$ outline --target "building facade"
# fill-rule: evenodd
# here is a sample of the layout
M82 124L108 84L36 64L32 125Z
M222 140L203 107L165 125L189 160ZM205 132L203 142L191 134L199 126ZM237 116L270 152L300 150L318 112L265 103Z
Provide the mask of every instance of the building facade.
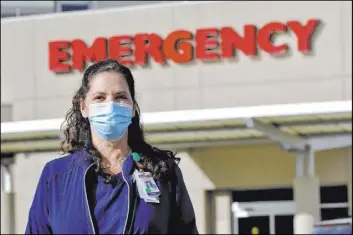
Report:
M132 8L112 9L25 17L1 20L1 94L2 122L13 122L62 118L70 107L72 96L79 86L86 60L110 56L133 65L132 71L136 81L137 98L143 114L183 110L204 110L224 108L280 105L350 101L352 96L352 56L351 1L306 2L205 2L156 4ZM314 161L308 156L305 164L310 170L302 175L298 174L298 154L280 148L277 142L270 138L237 139L219 140L196 145L191 139L188 144L170 145L182 159L180 163L188 189L194 205L200 232L233 233L268 229L272 233L281 233L280 224L293 223L293 215L307 208L319 220L325 214L333 214L326 209L340 208L343 215L351 209L352 159L351 144L316 150ZM47 161L60 157L58 149L47 149L43 151L9 150L4 147L2 130L2 154L14 153L15 162L12 166L15 209L15 232L20 233L24 231L31 202L42 168ZM321 130L312 127L322 125L322 121L300 130L309 135L341 138L342 133L351 137L351 114L345 114L333 120L344 121L339 132L328 124ZM322 195L331 195L332 190L340 190L343 199L324 200ZM240 216L237 207L248 208L248 216ZM212 135L222 135L223 127L212 131ZM128 45L121 49L124 35ZM144 57L147 53L150 58L150 62ZM140 43L147 41L150 47ZM176 43L179 51L172 48ZM309 204L303 198L310 198Z
M111 8L131 6L144 5L159 3L162 1L44 1L40 2L36 1L1 1L1 17L16 17L21 16L43 14L70 11L86 10L93 9L98 9Z

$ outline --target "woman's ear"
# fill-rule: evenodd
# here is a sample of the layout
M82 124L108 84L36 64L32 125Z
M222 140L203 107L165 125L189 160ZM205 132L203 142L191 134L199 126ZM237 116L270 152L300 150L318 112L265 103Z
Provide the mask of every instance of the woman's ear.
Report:
M88 109L83 99L81 97L80 102L80 107L81 113L84 118L88 118Z

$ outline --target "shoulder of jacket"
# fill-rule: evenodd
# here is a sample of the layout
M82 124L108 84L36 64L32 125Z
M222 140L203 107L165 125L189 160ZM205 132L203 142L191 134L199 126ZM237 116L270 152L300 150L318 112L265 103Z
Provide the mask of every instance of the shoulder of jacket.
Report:
M76 152L73 153L62 157L61 157L54 159L46 163L45 167L44 167L43 171L48 178L55 175L64 173L66 172L76 164L73 163L77 162L78 153Z

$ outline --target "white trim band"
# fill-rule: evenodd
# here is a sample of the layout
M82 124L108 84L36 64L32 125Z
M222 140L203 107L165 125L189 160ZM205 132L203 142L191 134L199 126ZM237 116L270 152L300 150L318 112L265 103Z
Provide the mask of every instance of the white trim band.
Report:
M175 124L186 122L218 121L227 120L233 120L249 118L271 117L286 116L309 115L315 115L337 113L352 112L352 100L347 101L335 101L331 102L309 103L284 104L242 107L196 110L186 110L146 113L142 114L141 120L144 125ZM26 121L7 122L1 123L1 134L20 133L42 131L59 131L64 119L60 118L56 119L32 120Z

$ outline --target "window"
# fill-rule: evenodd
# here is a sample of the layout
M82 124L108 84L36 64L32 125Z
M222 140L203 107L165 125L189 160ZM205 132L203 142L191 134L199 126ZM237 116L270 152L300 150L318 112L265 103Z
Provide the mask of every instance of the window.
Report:
M328 203L344 203L348 202L348 189L346 185L335 185L331 186L321 186L320 191L320 201L325 204Z
M3 13L1 14L1 18L14 17L16 17L16 13L14 12L12 13Z
M349 208L348 199L348 189L347 185L335 185L331 186L321 186L320 190L321 212L321 219L324 220L328 220L346 218L348 217L348 206Z
M91 9L92 2L90 1L57 1L56 4L57 11L60 12L75 11L86 10Z
M291 188L278 188L274 189L268 189L246 190L236 190L232 192L233 203L234 202L244 202L265 201L292 201L294 200L293 195L293 189Z
M61 6L61 10L62 12L69 11L74 11L85 10L89 9L88 6L88 4L62 4Z
M348 207L345 207L341 208L322 208L321 211L321 218L323 221L327 220L340 219L344 218L348 218L349 214L348 213Z

